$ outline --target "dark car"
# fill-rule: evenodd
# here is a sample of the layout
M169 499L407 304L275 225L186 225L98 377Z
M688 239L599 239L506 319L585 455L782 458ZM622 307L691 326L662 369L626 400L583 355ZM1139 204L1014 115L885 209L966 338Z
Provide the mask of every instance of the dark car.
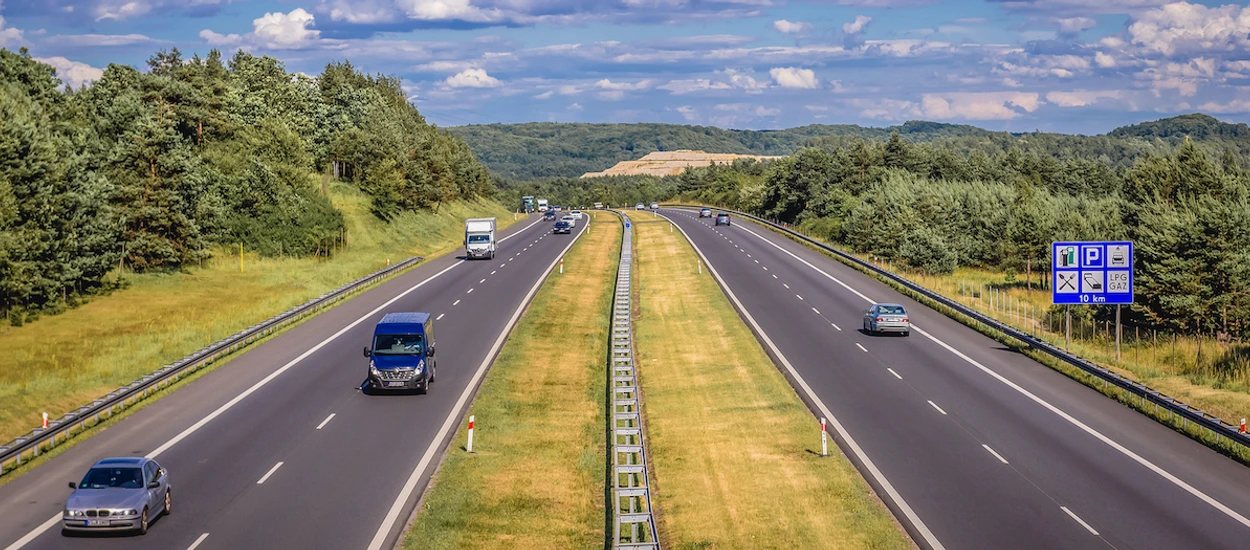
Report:
M563 233L570 234L572 229L572 224L567 221L562 220L555 223L553 233L558 234Z
M702 208L699 213L699 217L701 218L708 217L712 217L712 212L710 208Z
M554 210L547 210L544 214L543 221L556 221L556 214Z
M78 483L70 482L69 486L75 490L66 500L61 521L64 534L80 532L130 531L142 535L147 533L151 520L158 516L169 514L171 510L171 490L168 474L155 460L144 457L119 457L103 459L95 463Z
M722 225L729 226L731 225L729 213L718 213L715 218L715 225L717 226Z

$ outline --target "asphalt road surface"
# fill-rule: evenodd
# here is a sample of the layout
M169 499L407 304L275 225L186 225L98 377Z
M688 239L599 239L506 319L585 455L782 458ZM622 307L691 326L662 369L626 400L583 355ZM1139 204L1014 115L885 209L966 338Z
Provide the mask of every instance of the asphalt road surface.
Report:
M575 235L551 235L551 223L529 219L506 229L495 260L462 261L460 251L425 263L258 346L0 488L0 547L15 548L237 549L246 548L353 549L390 547L397 539L482 374L544 274L589 224L580 222ZM67 538L60 533L59 518L70 481L77 481L93 461L106 456L153 455L171 474L173 513L154 522L147 536ZM361 349L369 345L374 323L390 311L428 311L436 317L437 379L427 395L363 395L359 390L368 366Z
M714 227L712 218L699 219L694 211L667 209L660 211L686 232L732 293L748 321L808 404L838 422L829 431L921 546L937 548L1079 549L1084 548L1250 549L1250 470L953 320L927 308L861 273L761 226L734 216L731 226ZM861 331L863 312L874 301L904 304L914 326L911 336L872 336ZM817 424L813 424L813 449L819 451Z

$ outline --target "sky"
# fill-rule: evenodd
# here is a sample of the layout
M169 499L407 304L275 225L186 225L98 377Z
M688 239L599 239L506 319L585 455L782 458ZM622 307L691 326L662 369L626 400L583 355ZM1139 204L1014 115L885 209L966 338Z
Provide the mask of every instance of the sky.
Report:
M178 48L187 56L217 48L229 54L238 49L282 59L289 70L316 75L328 61L349 60L362 71L400 76L410 99L430 121L442 126L499 122L662 122L750 129L784 128L816 123L885 126L913 120L965 123L996 130L1099 134L1122 125L1199 111L1230 122L1250 122L1250 7L1225 1L1172 2L1156 0L159 0L0 0L0 47L28 47L31 55L56 67L63 81L77 87L96 79L110 62L140 67L156 50Z

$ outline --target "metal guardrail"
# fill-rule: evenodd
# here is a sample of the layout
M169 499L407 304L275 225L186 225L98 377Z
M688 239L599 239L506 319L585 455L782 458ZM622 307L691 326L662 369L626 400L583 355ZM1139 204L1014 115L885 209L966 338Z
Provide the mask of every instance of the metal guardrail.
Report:
M303 319L331 305L368 286L421 261L424 257L412 257L354 281L221 340L163 367L57 419L48 421L47 428L37 428L0 447L0 476L21 465L27 457L34 458L99 423L102 415L105 419L147 398L149 394L166 387L231 353L292 323Z
M929 289L898 274L882 269L871 263L766 219L740 211L718 207L715 209L733 213L769 227L774 230L823 250L878 276L888 279L905 288L1006 335L1029 348L1053 357L1103 381L1104 387L1109 384L1138 397L1143 408L1148 404L1164 408L1169 414L1169 422L1175 415L1181 419L1182 429L1187 429L1190 422L1208 430L1217 437L1224 437L1250 451L1250 434L1239 433L1239 427L1226 422L1221 418L1210 414L1117 373L1107 368L1066 351L1048 342L986 315L959 302ZM664 204L669 207L700 208L704 205Z
M629 218L617 212L625 224L611 319L611 337L608 379L612 405L609 420L609 451L612 455L609 486L612 492L613 530L611 544L613 549L638 549L661 550L652 510L646 456L645 434L641 416L641 401L635 367L631 315L632 225Z

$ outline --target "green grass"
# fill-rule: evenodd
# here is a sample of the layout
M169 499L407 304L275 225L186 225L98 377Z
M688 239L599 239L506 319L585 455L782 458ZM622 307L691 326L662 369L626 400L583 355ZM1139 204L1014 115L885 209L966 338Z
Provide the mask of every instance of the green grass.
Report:
M88 303L59 315L43 317L22 327L0 326L0 443L37 427L42 411L55 418L200 348L366 274L413 255L431 257L461 247L464 217L497 216L501 227L513 224L513 215L497 203L489 201L444 204L439 213L406 214L387 225L368 213L369 197L343 184L332 184L329 190L334 204L345 213L351 247L329 259L262 258L244 253L244 271L240 274L237 251L222 250L202 267L175 274L126 274L129 288L91 299Z
M463 451L467 422L462 424L403 541L404 549L586 548L601 547L604 541L605 431L605 407L608 318L620 247L621 225L614 216L602 214L566 257L564 274L552 273L509 338L482 385L470 409L476 423L473 455Z
M654 481L652 486L661 540L666 548L908 548L911 543L850 462L838 454L820 458L819 424L763 350L709 273L696 274L696 256L680 232L671 233L668 221L645 214L631 213L638 234L635 242L639 293L635 341Z

